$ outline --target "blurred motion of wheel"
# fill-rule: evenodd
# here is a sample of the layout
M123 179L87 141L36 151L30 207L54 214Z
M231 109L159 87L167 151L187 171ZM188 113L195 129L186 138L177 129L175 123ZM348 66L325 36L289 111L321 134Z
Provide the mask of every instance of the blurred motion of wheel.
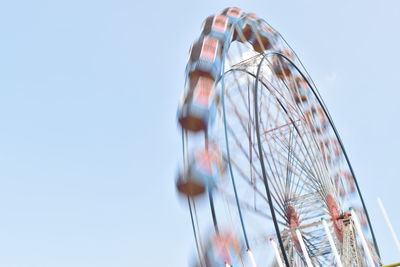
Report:
M310 266L335 266L340 264L335 257L321 219L326 221L343 266L367 266L372 260L376 266L380 264L379 252L364 202L344 147L330 116L310 77L295 53L276 30L254 14L244 12L237 8L227 8L221 14L209 17L205 20L200 37L192 45L186 71L186 86L178 111L178 120L182 130L183 162L176 184L179 194L187 200L192 222L197 255L193 260L193 266L256 266L256 264L274 266ZM269 237L278 241L278 254L272 248ZM358 232L357 221L362 224ZM362 245L365 237L367 246Z

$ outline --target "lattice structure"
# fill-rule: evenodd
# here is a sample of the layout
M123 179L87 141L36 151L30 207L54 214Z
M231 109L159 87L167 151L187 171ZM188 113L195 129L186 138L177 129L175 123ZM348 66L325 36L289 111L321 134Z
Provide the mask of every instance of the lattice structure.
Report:
M343 236L342 257L343 265L347 267L361 267L366 266L360 256L361 255L359 249L357 245L356 233L354 224L350 217L349 218L343 219Z

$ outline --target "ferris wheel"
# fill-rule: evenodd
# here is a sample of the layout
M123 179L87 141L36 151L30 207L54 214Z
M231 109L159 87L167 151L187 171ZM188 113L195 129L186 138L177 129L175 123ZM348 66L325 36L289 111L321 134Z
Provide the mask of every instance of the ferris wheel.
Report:
M178 111L178 119L182 132L182 164L176 184L179 194L187 200L195 240L196 254L191 261L192 266L207 267L230 266L380 266L379 251L369 217L359 187L342 142L330 116L312 80L295 53L280 34L266 22L255 15L233 7L225 9L221 14L210 16L204 21L200 36L191 47L186 72L185 90Z

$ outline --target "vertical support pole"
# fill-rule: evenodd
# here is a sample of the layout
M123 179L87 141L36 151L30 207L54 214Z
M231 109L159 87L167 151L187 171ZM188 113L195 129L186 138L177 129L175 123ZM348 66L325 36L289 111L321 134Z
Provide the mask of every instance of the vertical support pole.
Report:
M217 235L219 235L219 230L216 216L214 203L213 198L213 193L211 189L209 191L208 189L209 200L211 212L214 228Z
M187 197L190 214L192 225L194 237L195 242L198 256L199 260L199 262L201 265L201 266L205 265L203 263L203 256L201 243L197 236L197 233L194 220L192 208L191 202L189 197ZM194 202L193 203L194 205Z
M378 196L377 201L379 206L384 217L386 223L388 227L390 232L399 252L400 252L400 243L398 238L394 230L390 220L387 214L383 204L380 198Z
M335 257L336 261L338 267L343 267L343 265L341 261L341 259L339 255L335 244L330 231L326 222L325 219L322 218L321 220L328 238L331 248Z
M250 249L248 249L246 250L249 257L250 261L252 265L252 267L257 267L254 257Z
M269 239L272 245L275 252L277 262L279 266L280 267L284 267L279 251L276 243L272 237Z
M364 249L365 255L366 253L367 260L370 266L374 267L376 266L372 258L371 253L365 238L363 233L357 216L353 208L350 208L352 218L359 236L360 236L361 242Z
M300 231L297 227L295 230L295 231L301 247L304 257L305 257L306 263L308 267L313 267L311 260L306 249L305 244Z

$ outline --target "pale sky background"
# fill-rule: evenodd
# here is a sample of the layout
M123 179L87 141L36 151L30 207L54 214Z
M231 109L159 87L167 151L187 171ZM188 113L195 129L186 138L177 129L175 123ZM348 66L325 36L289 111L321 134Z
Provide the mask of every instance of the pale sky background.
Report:
M0 0L0 267L186 267L194 247L188 210L177 198L174 186L175 173L180 154L180 138L176 123L176 108L183 88L185 63L190 45L198 35L203 19L229 6L237 6L264 18L284 35L300 57L318 86L344 142L366 200L385 264L400 261L400 254L396 249L378 209L375 198L381 196L395 229L400 234L399 190L400 112L400 52L400 1L320 1L257 1L253 0L239 1L131 1L72 0L36 1Z

